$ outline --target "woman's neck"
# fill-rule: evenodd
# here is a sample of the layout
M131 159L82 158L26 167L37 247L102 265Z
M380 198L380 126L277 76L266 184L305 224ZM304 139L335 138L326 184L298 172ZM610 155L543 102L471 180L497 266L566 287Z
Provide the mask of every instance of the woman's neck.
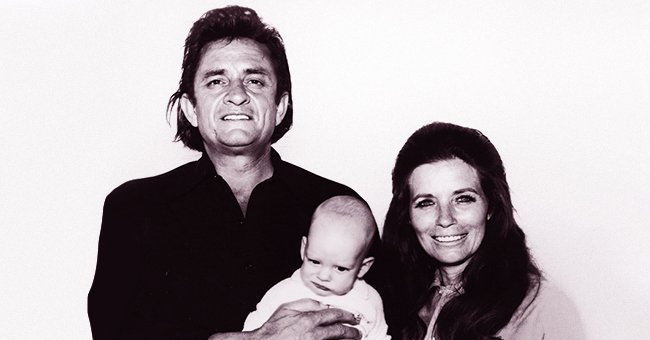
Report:
M460 282L462 278L462 274L464 270L468 263L463 263L463 264L452 266L442 266L438 268L439 272L441 281L441 285L446 286L456 285Z

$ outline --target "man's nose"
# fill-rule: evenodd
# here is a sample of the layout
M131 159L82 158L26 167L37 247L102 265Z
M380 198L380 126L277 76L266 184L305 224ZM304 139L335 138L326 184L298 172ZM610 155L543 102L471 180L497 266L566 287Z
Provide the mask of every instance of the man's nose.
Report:
M224 99L226 103L230 103L236 105L242 105L248 103L249 99L250 99L243 83L241 82L233 82L229 88L227 94Z
M446 228L456 223L455 216L453 209L449 204L441 204L439 207L438 217L437 221L437 225Z

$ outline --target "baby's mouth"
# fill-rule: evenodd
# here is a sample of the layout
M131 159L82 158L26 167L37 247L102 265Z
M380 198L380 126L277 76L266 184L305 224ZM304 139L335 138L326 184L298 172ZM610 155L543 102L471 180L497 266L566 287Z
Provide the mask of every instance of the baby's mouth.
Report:
M326 287L315 282L312 282L315 287L320 290L325 291L330 291L330 289Z

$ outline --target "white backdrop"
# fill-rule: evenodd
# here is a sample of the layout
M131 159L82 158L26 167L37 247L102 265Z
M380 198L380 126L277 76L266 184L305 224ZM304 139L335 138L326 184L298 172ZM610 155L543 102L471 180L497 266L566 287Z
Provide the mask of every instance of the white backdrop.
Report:
M279 30L285 39L294 83L295 125L276 147L284 158L319 174L352 186L369 201L381 225L390 197L390 173L396 153L411 132L434 119L480 128L496 144L505 162L519 218L537 260L550 279L565 290L578 306L591 339L650 339L650 286L649 169L650 49L650 5L644 1L467 1L243 1ZM198 156L172 141L174 130L165 121L165 104L179 80L183 41L192 23L206 10L227 4L219 1L14 1L0 2L0 109L2 113L0 143L0 339L90 339L85 300L93 276L103 200L111 189L129 179L159 174Z

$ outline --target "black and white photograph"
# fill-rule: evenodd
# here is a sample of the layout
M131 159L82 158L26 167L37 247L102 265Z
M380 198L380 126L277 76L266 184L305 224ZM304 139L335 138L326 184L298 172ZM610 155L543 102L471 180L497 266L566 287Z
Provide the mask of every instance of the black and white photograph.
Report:
M336 0L148 1L0 0L0 109L4 116L0 136L0 339L357 339L650 340L650 209L646 207L650 193L650 3L636 0L546 1L440 1Z

